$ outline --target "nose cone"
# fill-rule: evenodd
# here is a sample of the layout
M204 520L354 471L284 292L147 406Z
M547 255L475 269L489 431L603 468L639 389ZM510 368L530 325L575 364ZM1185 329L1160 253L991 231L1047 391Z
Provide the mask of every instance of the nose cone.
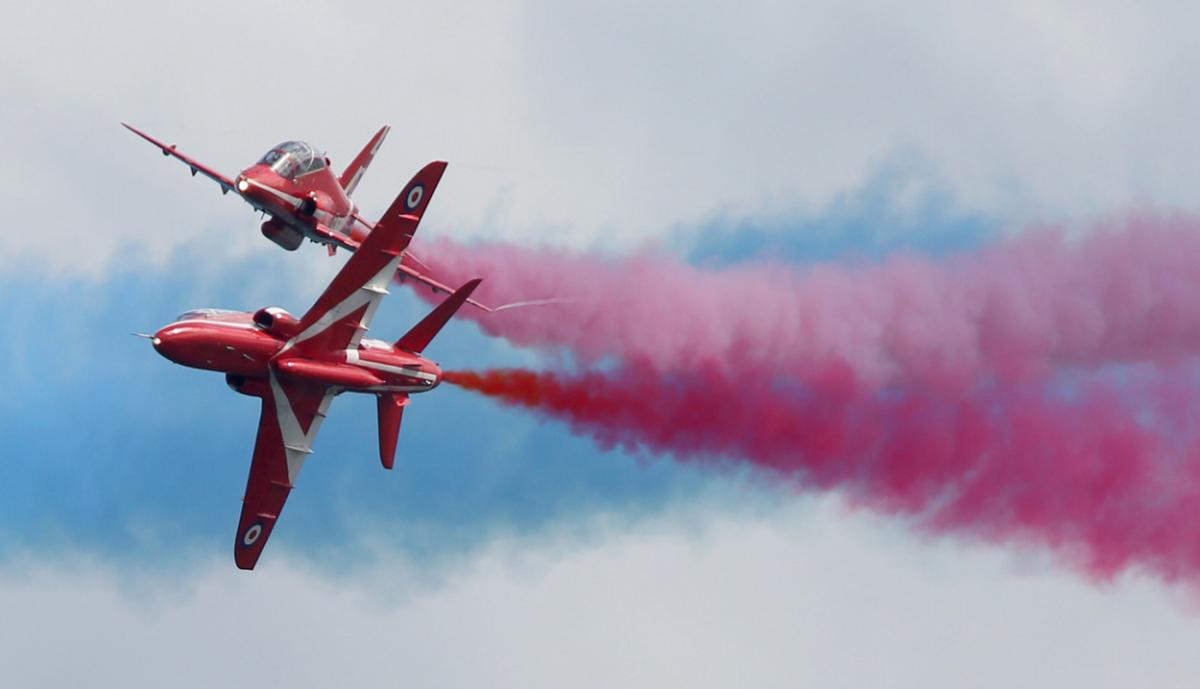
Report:
M188 354L198 342L198 333L188 326L175 324L159 330L152 338L151 342L157 352L164 357L176 363L187 363L189 358Z
M263 164L256 164L240 172L234 183L239 193L248 198L265 204L275 200L275 195L271 193L270 189L279 189L285 181L268 166Z
M175 353L178 347L178 342L173 332L176 328L168 327L160 330L151 338L151 343L157 352L164 357L169 359L174 360L173 353Z

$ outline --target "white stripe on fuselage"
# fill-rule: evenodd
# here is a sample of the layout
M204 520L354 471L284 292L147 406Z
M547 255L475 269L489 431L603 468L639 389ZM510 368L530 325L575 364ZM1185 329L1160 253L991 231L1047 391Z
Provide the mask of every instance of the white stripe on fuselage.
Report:
M262 189L277 197L285 200L295 205L299 205L301 198L287 194L279 190L248 177L244 177L245 181L252 186Z
M349 223L352 215L339 216L319 208L314 213L314 220L320 222L332 231L339 232ZM302 198L290 195L279 190L249 178L244 178L247 183L264 190L279 198L284 200L298 207L302 203ZM305 223L290 222L290 217L281 219L288 225L299 230L307 237L325 242L325 238L313 233Z
M418 386L414 385L404 386L405 385L385 386L374 386L360 389L363 391L370 392L408 392L413 393L429 391L436 387L436 383L432 385L422 385Z
M421 370L395 366L363 359L359 355L359 350L353 349L346 349L346 359L348 363L376 370L394 373L432 382L437 381L437 376Z

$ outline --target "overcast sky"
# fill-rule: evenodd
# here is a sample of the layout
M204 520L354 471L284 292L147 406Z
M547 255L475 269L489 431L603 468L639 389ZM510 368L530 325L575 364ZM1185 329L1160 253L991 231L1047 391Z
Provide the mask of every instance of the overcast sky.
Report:
M10 440L0 463L0 685L251 686L470 686L1191 687L1200 672L1200 622L1188 593L1133 572L1115 582L1092 583L1043 554L919 537L895 521L848 510L835 496L791 495L756 480L595 447L564 427L446 388L412 406L394 476L373 465L373 405L340 399L258 572L236 572L228 552L253 441L256 405L227 391L219 376L172 366L125 333L153 328L191 306L306 306L340 264L312 246L288 255L262 238L250 208L127 133L124 120L233 175L281 139L306 138L342 166L383 123L393 131L356 194L366 216L375 217L414 170L432 158L451 162L420 236L489 239L621 255L651 244L695 258L768 246L799 262L809 240L844 249L941 251L1043 223L1074 223L1145 205L1193 210L1200 153L1199 13L1186 3L1049 2L959 3L664 2L616 3L116 3L29 3L6 7L0 33L0 126L6 134L0 190L10 229L0 260L0 322L4 329L0 435ZM537 364L537 358L456 323L436 356L456 365ZM424 308L398 289L377 321L399 334Z

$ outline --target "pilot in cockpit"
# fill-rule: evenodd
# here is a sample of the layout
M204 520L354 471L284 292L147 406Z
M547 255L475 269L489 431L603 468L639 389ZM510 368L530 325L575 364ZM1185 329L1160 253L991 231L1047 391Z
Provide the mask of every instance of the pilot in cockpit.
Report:
M269 151L259 162L268 166L277 174L286 179L292 180L299 176L307 174L324 168L326 163L324 155L317 151L310 145L301 141L288 141L276 146Z

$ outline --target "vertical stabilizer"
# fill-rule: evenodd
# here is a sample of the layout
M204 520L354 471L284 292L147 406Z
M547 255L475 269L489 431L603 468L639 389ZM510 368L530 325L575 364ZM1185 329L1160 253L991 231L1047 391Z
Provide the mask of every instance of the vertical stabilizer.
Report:
M389 132L390 127L385 125L378 131L347 167L340 177L339 182L347 196L351 195Z

